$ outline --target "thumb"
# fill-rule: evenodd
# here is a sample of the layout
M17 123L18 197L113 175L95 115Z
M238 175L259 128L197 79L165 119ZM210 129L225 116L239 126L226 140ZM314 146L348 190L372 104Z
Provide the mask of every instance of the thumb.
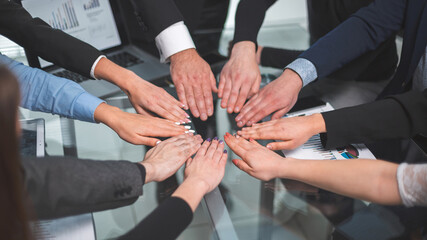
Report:
M238 159L233 159L232 161L234 165L240 169L241 170L247 173L251 170L251 169L247 163L242 160Z
M211 74L211 87L213 92L218 93L218 89L216 83L216 79L212 73Z
M282 109L278 111L273 114L271 119L274 120L282 118L289 110L288 108L283 108L285 109Z
M282 142L273 142L268 144L267 147L268 148L271 150L291 150L296 148L295 143L292 141L286 141Z

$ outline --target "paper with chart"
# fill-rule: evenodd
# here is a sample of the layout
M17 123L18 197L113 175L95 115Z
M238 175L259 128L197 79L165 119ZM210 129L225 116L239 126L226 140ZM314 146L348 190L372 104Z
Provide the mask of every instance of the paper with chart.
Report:
M376 159L369 149L363 144L353 144L337 149L332 149L330 150L323 148L322 143L321 145L320 135L316 135L311 138L305 143L301 146L296 149L292 150L284 150L283 152L285 156L299 159L310 159L333 160L354 159L361 158L372 159ZM332 106L328 103L324 106L296 112L286 115L286 117L291 117L309 115L322 112L330 111L334 110Z

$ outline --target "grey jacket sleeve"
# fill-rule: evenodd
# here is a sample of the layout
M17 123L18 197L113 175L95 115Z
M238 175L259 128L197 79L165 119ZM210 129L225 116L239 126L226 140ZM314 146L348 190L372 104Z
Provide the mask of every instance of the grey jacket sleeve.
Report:
M135 163L124 161L104 161L86 160L63 157L30 158L26 157L22 159L22 165L27 192L37 219L46 219L62 217L116 208L129 205L135 202L142 193L142 189L145 179L145 169L139 166Z

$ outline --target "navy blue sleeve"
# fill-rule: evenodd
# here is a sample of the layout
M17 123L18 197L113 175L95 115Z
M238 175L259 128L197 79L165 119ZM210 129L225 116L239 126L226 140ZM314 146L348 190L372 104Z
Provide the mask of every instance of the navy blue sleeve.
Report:
M309 49L300 55L300 57L308 60L314 64L316 68L318 77L325 77L339 69L354 59L369 51L376 49L382 43L401 29L404 23L404 19L406 10L407 0L377 0L366 7L361 9L340 25L335 29L320 39Z

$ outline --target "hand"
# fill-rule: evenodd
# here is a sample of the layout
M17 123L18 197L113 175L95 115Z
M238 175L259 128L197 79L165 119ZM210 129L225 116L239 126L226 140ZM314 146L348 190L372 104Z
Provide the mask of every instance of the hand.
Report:
M145 183L153 181L162 181L166 179L171 176L194 154L195 154L200 147L203 141L200 135L195 136L190 133L188 134L180 135L166 140L159 144L155 147L149 150L146 154L144 160L140 163L146 168L146 179Z
M219 85L218 97L222 98L221 105L222 108L227 108L227 113L238 113L242 108L246 100L258 92L260 87L261 79L260 71L256 61L255 44L249 41L243 41L234 45L230 59L224 67L221 73Z
M287 68L280 77L269 84L262 89L245 104L239 115L235 118L238 127L242 127L245 125L250 126L255 123L256 123L272 113L275 112L272 117L273 120L281 118L285 114L292 108L297 100L298 94L302 87L302 81L298 74Z
M253 139L276 140L281 140L284 142L277 142L269 143L266 147L272 150L294 149L303 144L312 136L322 132L326 132L325 122L321 114L315 114L308 116L284 118L253 125L252 127L244 128L240 131L236 132L245 139L253 138Z
M156 86L146 81L138 76L133 72L119 66L106 58L103 58L97 63L94 74L98 78L104 79L113 83L120 87L128 96L131 103L137 112L144 115L151 115L150 112L154 113L160 116L173 121L183 123L189 122L188 117L189 117L183 109L184 105L170 95L163 89Z
M171 63L171 71L172 79L174 83L180 100L186 107L188 110L188 106L195 117L200 117L201 120L206 121L208 117L213 115L213 102L212 91L217 92L216 81L208 63L205 62L197 53L195 49L189 49L175 54L170 57Z
M212 191L221 181L224 175L226 162L227 162L227 153L224 149L224 142L222 141L212 140L212 142L206 141L202 145L194 158L187 161L185 172L184 181L204 183L202 184L205 185L205 194Z
M250 142L240 137L236 138L228 133L224 136L224 138L227 144L233 151L237 155L242 158L242 160L234 159L233 162L238 168L252 176L256 178L264 181L268 181L272 179L280 176L280 165L286 160L277 154L270 150L264 147L259 144L254 140L250 140Z
M152 137L169 137L183 134L189 131L186 127L175 124L173 121L147 116L124 112L117 108L110 106L105 103L101 103L95 110L94 117L97 122L101 122L113 129L122 139L132 144L154 146L160 142L160 140Z

